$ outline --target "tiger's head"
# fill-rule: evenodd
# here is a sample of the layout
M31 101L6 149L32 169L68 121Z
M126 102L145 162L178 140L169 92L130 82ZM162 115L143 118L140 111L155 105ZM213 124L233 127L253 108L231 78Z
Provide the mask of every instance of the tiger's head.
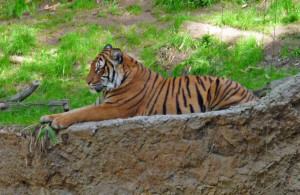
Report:
M98 93L102 91L102 90L111 91L114 89L116 89L120 86L122 81L125 74L123 66L124 59L122 51L120 49L114 48L109 44L104 47L104 48L102 52L94 59L91 65L90 71L86 79L86 81L90 88L91 92L96 93Z

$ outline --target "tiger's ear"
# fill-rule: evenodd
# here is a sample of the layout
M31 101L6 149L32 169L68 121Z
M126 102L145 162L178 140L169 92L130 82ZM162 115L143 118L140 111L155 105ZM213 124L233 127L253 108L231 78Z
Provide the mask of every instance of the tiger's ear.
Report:
M112 45L108 44L102 49L104 50L108 49L112 49Z
M120 49L116 49L113 51L112 58L114 62L114 65L118 65L123 63L123 54L121 50Z

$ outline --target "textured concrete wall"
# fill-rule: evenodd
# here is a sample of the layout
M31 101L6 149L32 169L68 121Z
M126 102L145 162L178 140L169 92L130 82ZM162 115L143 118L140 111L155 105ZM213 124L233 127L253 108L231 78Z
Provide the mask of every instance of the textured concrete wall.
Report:
M270 94L256 102L246 104L222 111L199 114L164 116L143 117L77 124L57 133L60 143L53 147L48 147L47 152L40 152L38 145L34 147L34 139L24 132L18 133L6 127L0 130L0 194L152 194L293 194L300 193L300 159L299 155L300 143L300 74L272 90Z

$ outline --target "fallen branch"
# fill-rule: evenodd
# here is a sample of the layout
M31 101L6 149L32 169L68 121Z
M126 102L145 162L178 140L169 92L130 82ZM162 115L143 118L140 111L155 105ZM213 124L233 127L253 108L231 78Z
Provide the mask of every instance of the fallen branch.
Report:
M21 92L15 95L8 100L8 102L20 102L27 98L29 96L39 87L40 83L40 81L36 80L37 81L33 81L31 85Z
M70 106L69 101L68 99L62 99L60 100L53 100L37 102L10 102L0 103L0 110L13 109L25 107L36 106L43 106L56 107L61 106L65 112L70 110Z

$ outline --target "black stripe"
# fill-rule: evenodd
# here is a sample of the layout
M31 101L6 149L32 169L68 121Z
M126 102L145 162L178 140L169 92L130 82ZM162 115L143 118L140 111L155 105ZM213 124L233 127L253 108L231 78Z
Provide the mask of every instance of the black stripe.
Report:
M218 100L219 93L221 89L221 87L219 87L220 83L219 77L218 79L217 77L216 84L215 96L210 105L211 105L211 109L213 109L213 106L212 106L214 102Z
M209 105L210 105L211 97L211 91L210 93L211 88L209 88L207 92L207 98L206 96L208 104Z
M154 88L156 82L159 76L160 75L156 73L156 77L154 82L153 83L151 90L149 93L150 96L151 94L151 93ZM156 87L154 92L148 103L146 108L148 108L150 104L150 103L152 100L154 96L155 95L158 88Z
M191 104L189 105L190 109L190 112L193 113L194 113L194 110Z
M218 78L216 81L216 87L214 100L216 100L217 96L218 96L219 90L218 91L219 87L220 81Z
M184 106L187 107L187 103L184 91L183 87L182 89L182 93L184 94L182 94L184 102Z
M228 106L231 106L239 104L243 99L246 99L244 98L248 95L245 95L244 97L239 100L237 100L231 103L224 105L220 108L218 110L226 109Z
M107 63L105 61L105 66L108 76L109 78L110 76L110 68L109 68Z
M170 81L167 88L166 94L163 105L163 115L166 115L167 111L166 105L169 91L170 83L172 81Z
M179 81L179 85L177 93L177 96L180 92L181 85L181 78L183 77L178 78L180 79Z
M140 108L139 106L133 114L132 113L130 117L132 117L136 116L137 112L138 112Z
M251 96L250 97L249 93L246 94L249 96L247 100L245 101L248 102Z
M236 91L230 95L230 96L225 99L225 101L226 101L231 98L236 94L238 93L241 87L238 87L238 89L236 89Z
M235 88L232 88L223 96L221 98L214 106L215 107L219 105L226 97L231 91L236 89L237 88L237 84Z
M244 94L245 90L245 88L244 88L242 93L241 96Z
M115 94L113 94L105 98L106 99L108 99L112 97L120 95L126 92L127 91L125 91Z
M125 98L120 98L122 99L119 99L113 102L104 102L104 104L115 104L124 99Z
M113 68L113 75L111 81L114 81L115 79L116 72Z
M205 105L203 105L203 99L196 84L195 83L196 93L197 91L198 104L200 108L201 112L205 112L206 110Z
M121 59L119 63L120 64L122 64L124 60L123 57L123 56L120 57Z
M253 93L252 96L250 100L251 101L256 97Z
M145 92L142 98L136 103L129 108L130 109L134 108L136 106L141 103L141 101L145 98L145 94L146 95L149 88L145 91Z
M226 94L226 92L232 84L234 82L230 80L229 84L228 84L223 92L220 97L223 98L224 94L225 92Z
M189 98L191 98L191 94L189 88L189 77L187 76L185 77L187 81L186 84L186 88L188 92Z
M181 112L180 106L178 100L178 93L176 96L176 104L177 114L182 114L182 110Z
M126 73L122 79L120 84L124 84L123 83L128 77L131 73L130 72L127 76Z
M159 76L160 75L156 73L156 76L154 82L153 82L151 90L149 94L151 94L152 91L157 80Z
M206 90L206 89L201 78L200 79L198 75L197 77L197 81L200 85L201 84L202 87L205 92Z
M175 82L177 77L175 77L173 78L172 89L172 98L174 96Z
M154 102L151 109L150 110L149 114L151 114L155 105L157 101L159 96L160 96L162 90L167 80L168 80L170 79L165 79L165 80L162 85L159 92L158 93Z
M121 106L125 104L134 99L142 93L147 85L149 80L150 80L151 76L151 72L153 72L149 70L150 73L148 78L141 91L131 98L125 101Z
M210 76L209 78L209 82L212 83L213 81Z

